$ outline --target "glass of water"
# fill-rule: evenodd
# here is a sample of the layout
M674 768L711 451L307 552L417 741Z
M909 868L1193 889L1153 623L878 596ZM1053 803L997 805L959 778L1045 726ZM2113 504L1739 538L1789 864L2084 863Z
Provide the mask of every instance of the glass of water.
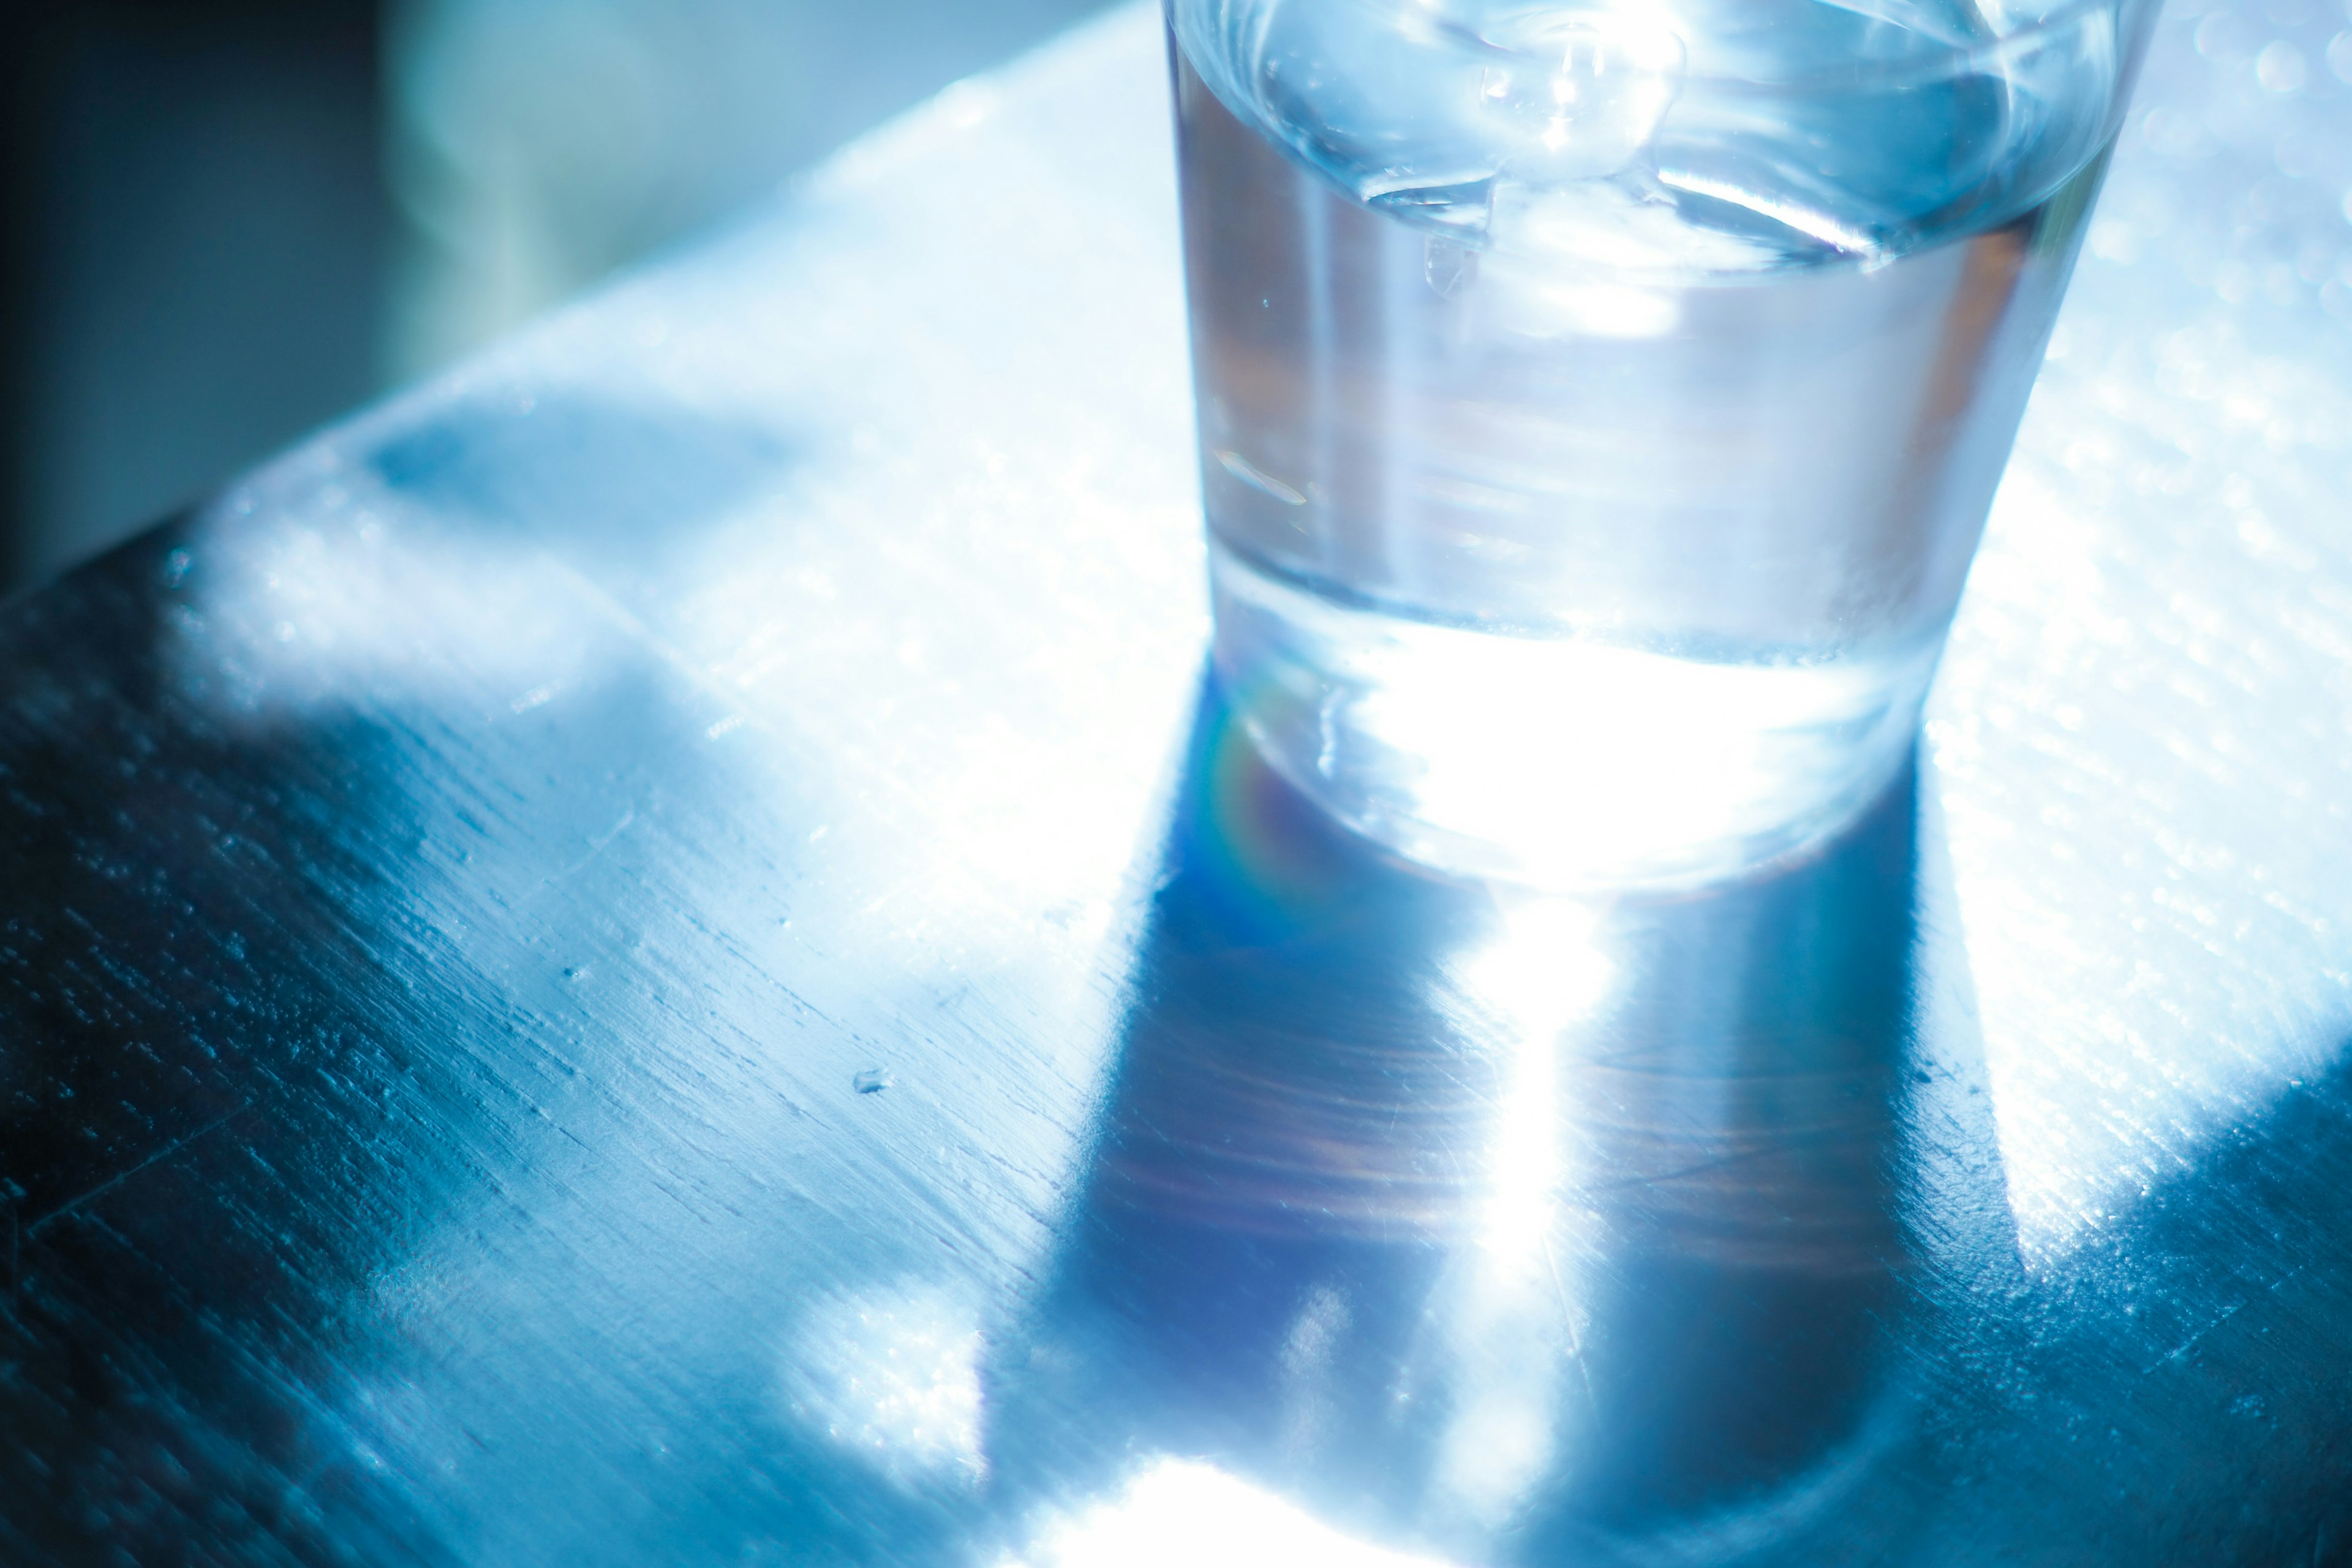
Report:
M2155 5L2132 0L1170 0L1195 370L1221 684L1267 761L1333 816L1410 858L1447 869L1566 888L1706 882L1801 852L1840 829L1898 773L2105 164Z

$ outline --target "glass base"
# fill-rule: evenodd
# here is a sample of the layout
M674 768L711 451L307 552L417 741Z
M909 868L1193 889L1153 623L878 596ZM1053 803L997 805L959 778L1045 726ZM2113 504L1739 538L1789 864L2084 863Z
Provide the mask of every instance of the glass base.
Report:
M1271 767L1339 821L1412 860L1451 873L1522 882L1554 890L1669 888L1729 879L1807 850L1847 825L1883 791L1909 755L1941 636L1812 662L1708 662L1569 637L1508 636L1423 622L1337 602L1267 572L1212 540L1217 674L1237 715Z

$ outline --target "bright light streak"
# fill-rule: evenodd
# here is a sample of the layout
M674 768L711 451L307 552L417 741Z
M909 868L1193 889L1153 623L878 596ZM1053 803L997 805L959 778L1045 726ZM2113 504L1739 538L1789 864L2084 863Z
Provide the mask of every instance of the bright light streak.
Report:
M1580 1313L1570 1282L1581 1247L1572 1231L1580 1215L1564 1199L1576 1170L1571 1122L1563 1115L1563 1030L1591 1013L1609 994L1617 969L1599 945L1600 911L1590 903L1527 897L1506 904L1496 938L1454 967L1465 1000L1505 1027L1507 1052L1486 1154L1488 1184L1478 1239L1450 1287L1444 1314L1450 1331L1455 1398L1437 1455L1436 1482L1454 1510L1484 1529L1507 1520L1553 1465L1559 1444L1560 1394L1578 1350Z
M920 1479L978 1479L986 1470L982 1446L981 1334L968 1304L935 1287L916 1284L826 1302L803 1320L785 1355L785 1404L793 1417L902 1484Z
M1615 968L1594 944L1597 914L1589 905L1560 900L1531 900L1506 909L1498 938L1456 967L1457 979L1474 1003L1509 1020L1517 1037L1499 1100L1489 1163L1490 1193L1483 1229L1488 1249L1527 1262L1538 1258L1551 1229L1564 1167L1560 1124L1558 1036L1564 1027L1591 1010L1607 992Z
M1388 1549L1348 1536L1288 1500L1202 1462L1163 1458L1139 1475L1118 1500L1052 1522L1028 1552L1002 1564L1000 1568L1452 1568L1441 1559Z
M1594 905L1573 900L1528 897L1513 900L1503 909L1498 936L1454 966L1454 973L1467 997L1511 1022L1524 1037L1547 1039L1588 1013L1607 993L1617 968L1595 944L1601 920Z

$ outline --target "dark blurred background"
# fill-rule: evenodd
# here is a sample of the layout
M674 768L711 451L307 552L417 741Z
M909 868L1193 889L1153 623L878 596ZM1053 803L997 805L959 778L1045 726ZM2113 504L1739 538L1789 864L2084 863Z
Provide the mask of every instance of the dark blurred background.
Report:
M377 391L424 374L753 195L898 110L1067 26L1102 0L0 0L0 590L44 578L126 536Z

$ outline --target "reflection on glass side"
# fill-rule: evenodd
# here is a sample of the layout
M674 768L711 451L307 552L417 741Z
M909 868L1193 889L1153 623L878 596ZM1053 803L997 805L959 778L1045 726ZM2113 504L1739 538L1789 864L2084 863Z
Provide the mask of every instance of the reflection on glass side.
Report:
M2105 0L2045 16L1957 3L1849 6L1815 0L1571 7L1337 0L1177 0L1171 10L1203 476L1214 553L1219 665L1273 764L1342 820L1422 861L1556 884L1703 880L1798 849L1850 819L1898 767L2046 340L2118 119L2145 6Z
M1208 704L1197 732L1102 1132L1055 1257L1019 1321L995 1334L983 1377L987 1460L1014 1561L1036 1568L1122 1563L1404 1564L1593 1562L1643 1542L1717 1557L1733 1538L1768 1540L1863 1483L1907 1426L1913 1398L1885 1346L1909 1312L1895 1284L1914 1256L1896 1141L1907 1073L1913 883L1909 777L1825 855L1707 895L1582 902L1427 879L1335 830L1265 766L1222 704Z

